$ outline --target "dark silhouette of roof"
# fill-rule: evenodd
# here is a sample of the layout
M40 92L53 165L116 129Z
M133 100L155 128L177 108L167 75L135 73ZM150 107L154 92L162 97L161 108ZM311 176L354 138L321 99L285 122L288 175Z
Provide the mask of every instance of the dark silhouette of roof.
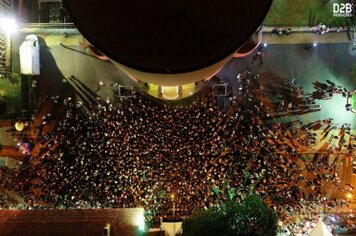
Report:
M122 64L142 71L160 73L180 73L192 71L206 67L219 61L236 51L254 32L263 20L270 7L272 0L145 0L108 0L104 1L90 0L64 0L65 5L74 23L85 37L97 48L112 59Z
M114 209L76 209L50 210L46 209L32 210L0 210L0 228L1 236L40 236L48 236L59 235L63 236L82 235L103 235L104 228L107 224L111 224L111 235L130 236L139 235L137 223L137 218L143 216L143 209L135 208L118 208Z

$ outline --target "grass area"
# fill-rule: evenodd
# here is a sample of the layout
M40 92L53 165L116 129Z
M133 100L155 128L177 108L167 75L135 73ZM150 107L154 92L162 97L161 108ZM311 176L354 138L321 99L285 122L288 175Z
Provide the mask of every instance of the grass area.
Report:
M0 79L0 95L4 97L4 98L7 103L7 112L4 114L0 114L0 119L5 119L12 118L15 116L19 116L21 113L21 81L19 77L14 77L14 76L10 79Z
M351 104L354 110L355 109L356 111L356 94L355 92L351 99Z
M338 26L353 25L353 18L333 17L333 3L344 2L343 0L331 0L325 4L323 0L274 0L270 9L264 21L264 25L271 26L311 26L316 25L320 23L330 26Z

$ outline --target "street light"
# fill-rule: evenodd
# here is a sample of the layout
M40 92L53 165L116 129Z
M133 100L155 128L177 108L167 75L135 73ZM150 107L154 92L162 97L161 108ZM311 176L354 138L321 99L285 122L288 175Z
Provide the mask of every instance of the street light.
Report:
M171 199L173 203L173 210L172 208L173 212L173 221L175 221L175 203L174 198L175 200L175 195L173 194L171 194Z
M15 20L16 19L4 17L2 18L0 18L0 29L6 33L10 35L14 33L17 30L18 26Z
M22 122L16 122L15 125L15 129L20 132L23 131L23 130L25 126L26 125Z
M175 196L173 192L171 195L171 199L173 203L173 210L172 208L173 212L173 232L176 232L176 228L175 217L175 209L176 211L175 206Z

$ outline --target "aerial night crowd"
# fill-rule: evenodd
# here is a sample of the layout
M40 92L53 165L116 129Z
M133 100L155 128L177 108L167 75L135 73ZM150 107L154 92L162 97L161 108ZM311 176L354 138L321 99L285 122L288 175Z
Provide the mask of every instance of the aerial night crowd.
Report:
M15 191L25 199L27 209L76 208L143 207L155 213L157 217L171 217L173 202L175 206L175 218L187 218L196 207L206 208L218 204L232 194L238 199L252 192L260 196L268 205L276 210L281 221L281 231L288 231L293 234L307 232L319 219L315 213L319 209L328 210L342 205L346 202L324 197L323 184L338 186L340 181L337 172L338 162L329 162L328 157L332 152L319 156L315 153L313 160L307 162L299 150L303 147L308 147L316 142L316 138L311 127L317 124L329 126L331 120L321 120L311 124L293 123L279 123L274 120L271 108L266 107L260 96L263 92L260 85L256 86L256 77L248 73L243 73L238 76L238 96L231 97L231 108L223 110L218 107L210 90L206 89L197 94L189 105L170 105L150 100L136 92L132 98L121 99L116 103L101 98L80 103L69 97L63 98L62 102L65 107L65 116L59 123L46 118L38 128L39 132L37 143L41 147L37 155L29 155L16 169L0 168L1 187ZM278 111L300 109L299 105L294 103L289 107L290 100L276 106ZM291 97L298 96L299 90L294 84L290 82ZM1 201L2 208L12 207L5 201ZM47 132L46 126L54 127ZM307 104L311 100L302 100ZM350 153L354 147L349 148Z

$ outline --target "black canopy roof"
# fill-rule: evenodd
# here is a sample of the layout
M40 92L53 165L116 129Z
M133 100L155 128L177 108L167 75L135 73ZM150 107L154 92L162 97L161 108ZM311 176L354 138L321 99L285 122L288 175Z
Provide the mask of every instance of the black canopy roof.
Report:
M269 9L272 0L132 0L64 0L65 5L74 23L85 37L97 48L112 59L122 64L141 71L161 73L179 73L193 71L214 64L236 51L254 32L263 20Z

